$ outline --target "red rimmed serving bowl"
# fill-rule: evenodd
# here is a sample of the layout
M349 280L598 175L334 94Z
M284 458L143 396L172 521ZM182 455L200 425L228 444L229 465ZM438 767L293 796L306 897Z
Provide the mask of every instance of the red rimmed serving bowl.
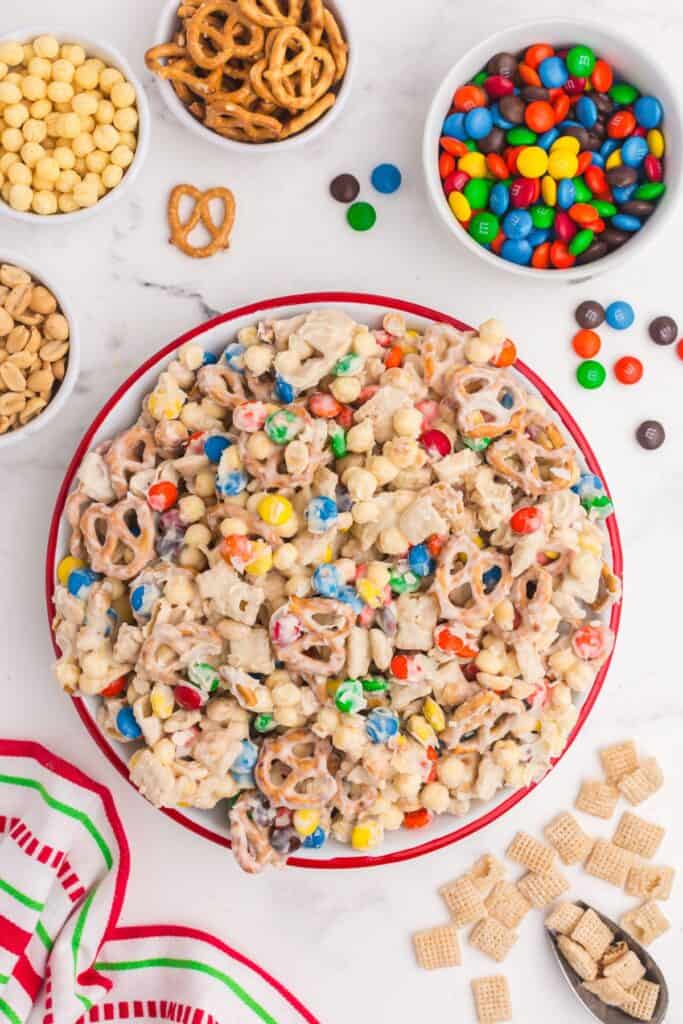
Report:
M50 526L45 573L48 620L52 619L57 562L67 553L69 530L62 514L83 456L95 445L130 426L137 418L143 397L151 390L162 368L179 346L196 339L207 349L220 351L238 330L263 317L284 318L320 306L341 308L357 321L379 326L386 311L402 311L411 325L420 328L435 320L465 330L468 326L453 316L414 303L379 295L338 292L320 292L277 297L237 308L205 323L170 342L147 360L118 388L97 415L83 437L69 465L58 494ZM411 859L460 841L509 812L534 789L537 784L512 792L503 790L492 801L476 806L465 817L437 816L425 829L388 832L380 850L374 855L360 854L331 840L320 850L290 858L289 864L299 867L337 869L377 866ZM513 368L523 379L526 387L543 398L576 446L581 468L605 479L597 459L575 420L549 387L526 365L518 360ZM230 846L227 815L221 805L209 812L188 808L163 809L163 813L199 836L223 846ZM108 738L96 723L97 698L73 697L74 706L89 733L120 774L128 780L127 758L131 749ZM581 696L578 719L568 739L564 754L575 740L597 700L609 667L609 659L602 667L589 691ZM622 550L614 513L606 521L608 556L616 576L622 576ZM615 635L618 631L622 605L616 604L611 610L609 624ZM554 759L553 766L561 759L562 755Z

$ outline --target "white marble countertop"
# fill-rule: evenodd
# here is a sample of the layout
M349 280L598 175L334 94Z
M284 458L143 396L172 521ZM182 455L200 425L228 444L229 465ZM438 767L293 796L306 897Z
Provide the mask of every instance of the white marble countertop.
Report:
M482 265L450 240L429 211L418 160L422 122L431 93L447 67L476 40L529 14L523 0L482 0L468 5L442 0L418 6L403 0L344 0L356 27L360 59L350 103L329 136L291 153L233 157L182 133L145 76L154 119L150 158L129 199L84 225L48 230L0 219L0 244L25 253L69 293L80 320L83 344L82 373L72 402L47 431L1 456L0 552L3 655L0 666L0 733L40 740L112 788L132 845L133 867L124 922L177 921L211 930L261 962L292 989L324 1022L431 1019L475 1021L467 984L472 976L496 972L496 966L468 949L464 968L427 975L412 967L409 933L445 920L436 889L486 850L501 853L517 827L538 831L558 808L571 806L580 778L597 772L596 747L635 734L643 749L662 758L669 785L644 808L644 814L670 826L660 860L674 864L683 855L683 821L673 815L683 704L675 637L680 633L680 519L683 506L683 366L671 349L656 348L645 336L652 315L670 313L683 323L680 283L680 224L670 223L658 247L590 286L530 285ZM494 314L504 320L527 362L546 378L577 417L599 456L614 494L625 548L626 581L623 626L607 684L583 733L555 773L510 816L460 845L402 865L350 872L289 871L255 880L241 875L226 852L177 828L126 786L96 748L52 679L42 580L47 524L57 488L76 442L106 397L148 354L213 313L268 296L325 288L366 290L406 298L445 310L475 324ZM573 380L572 309L587 298L628 298L636 307L637 323L626 335L603 331L605 361L632 351L646 362L645 379L629 392L610 380L599 393L582 392ZM232 187L238 200L231 251L208 261L192 262L168 245L165 206L168 190L180 181ZM555 1019L569 1023L586 1019L552 965L537 913L522 925L521 938L506 964L517 1022L545 1024L551 1005ZM143 75L143 53L153 34L160 0L62 0L58 27L113 42ZM680 37L683 18L674 0L662 0L655 11L645 0L604 0L600 13L649 45L681 88ZM353 171L378 209L377 226L365 236L347 229L343 207L328 199L327 182L339 171ZM674 1004L668 1020L681 1020L683 978L676 970L682 918L680 884L665 909L673 929L653 947L668 975ZM616 915L630 903L626 895L572 871L575 894ZM367 179L372 166L385 159L401 165L405 186L393 197L372 196ZM663 420L669 440L657 454L636 447L632 432L641 418ZM29 14L35 26L52 24L54 0L33 0ZM0 35L27 19L11 4L1 4ZM546 0L542 14L566 13L566 2ZM590 18L596 4L577 0L572 13Z

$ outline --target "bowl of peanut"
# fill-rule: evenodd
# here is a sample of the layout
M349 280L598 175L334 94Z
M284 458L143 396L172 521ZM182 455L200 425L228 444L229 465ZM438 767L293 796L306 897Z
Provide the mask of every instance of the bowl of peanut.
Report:
M0 209L0 213L27 223L55 223L68 215L70 223L90 217L109 206L129 190L141 169L148 149L150 116L143 89L123 56L112 48L68 33L16 30L0 37Z
M78 375L80 348L74 316L60 291L47 282L41 272L23 257L0 249L0 451L30 436L50 422L69 399Z

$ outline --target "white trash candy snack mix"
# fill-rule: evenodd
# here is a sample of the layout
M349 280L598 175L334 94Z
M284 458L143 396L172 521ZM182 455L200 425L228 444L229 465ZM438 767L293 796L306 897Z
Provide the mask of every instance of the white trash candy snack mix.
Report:
M541 777L560 753L577 719L576 694L588 689L610 654L613 640L604 615L621 588L606 559L605 504L593 507L577 458L543 402L510 367L515 350L495 320L478 334L437 323L417 332L393 312L379 329L356 323L340 310L323 309L243 328L218 357L189 342L176 352L130 428L85 456L66 506L71 552L59 565L54 627L60 651L57 679L70 694L100 695L99 725L111 739L137 744L130 760L131 780L154 805L210 808L225 800L236 859L250 873L281 863L300 846L314 850L331 837L364 852L380 846L385 831L427 825L436 814L463 815L504 788L517 789Z

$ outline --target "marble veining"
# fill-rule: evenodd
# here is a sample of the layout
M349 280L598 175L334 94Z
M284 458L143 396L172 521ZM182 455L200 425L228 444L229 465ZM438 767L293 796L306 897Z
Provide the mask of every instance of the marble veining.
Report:
M571 806L581 778L599 773L596 747L634 733L645 751L659 755L669 779L668 787L640 810L670 827L658 860L675 864L683 852L683 821L674 813L683 702L679 666L683 420L683 364L671 349L658 349L647 340L646 324L655 314L670 313L683 325L678 227L673 218L656 249L647 250L619 272L580 286L521 284L509 274L483 266L455 245L431 213L422 183L419 139L427 104L442 75L470 44L532 13L522 0L484 0L468 5L442 0L416 5L405 0L339 0L352 22L360 59L349 105L328 136L287 154L232 156L185 133L164 107L154 83L145 79L154 117L149 159L130 197L84 225L28 229L0 215L0 245L31 257L72 298L82 330L82 374L70 405L45 432L0 456L0 612L3 657L0 662L1 732L41 740L112 788L131 840L133 861L126 921L178 920L214 931L278 975L327 1024L424 1019L475 1021L468 980L499 968L466 947L464 968L427 975L412 967L410 931L446 920L436 889L487 849L501 854L517 827L537 832L558 808ZM606 686L583 734L549 778L507 818L451 849L393 867L338 873L295 870L258 879L244 878L225 851L185 833L146 804L105 762L52 680L42 581L44 552L50 512L63 473L81 434L115 386L156 349L217 312L268 296L321 289L355 289L400 296L445 310L476 324L494 314L505 321L525 360L547 380L576 416L601 461L615 498L625 551L625 600L621 635ZM629 392L612 379L597 393L581 392L572 379L576 363L569 348L575 304L588 297L606 301L626 297L636 308L636 326L623 334L603 330L603 357L608 368L620 355L635 354L645 361L644 380ZM232 187L238 212L229 252L207 261L191 261L169 246L165 210L167 193L178 182ZM516 1021L546 1024L549 1004L562 1024L580 1024L585 1014L561 981L542 936L540 916L533 913L521 926L521 938L503 968L510 979ZM143 52L153 38L160 0L65 0L58 13L60 26L114 43L144 76ZM683 16L675 0L662 0L656 11L643 0L576 0L571 13L613 23L646 43L681 89L680 34ZM353 234L344 223L344 209L327 197L328 181L341 170L354 172L379 213L376 227L366 235ZM664 908L674 927L652 947L671 983L673 1022L683 995L675 954L682 937L680 883ZM573 893L617 917L631 898L572 869ZM53 0L33 0L29 19L12 4L0 4L0 35L12 30L15 20L46 26L56 17ZM384 159L401 165L405 186L393 197L373 195L367 178L373 166ZM633 429L645 417L664 421L669 440L658 453L643 453L632 439ZM546 0L542 15L567 15L566 2ZM614 824L582 819L588 831L609 836ZM194 890L176 884L180 877L197 879Z

